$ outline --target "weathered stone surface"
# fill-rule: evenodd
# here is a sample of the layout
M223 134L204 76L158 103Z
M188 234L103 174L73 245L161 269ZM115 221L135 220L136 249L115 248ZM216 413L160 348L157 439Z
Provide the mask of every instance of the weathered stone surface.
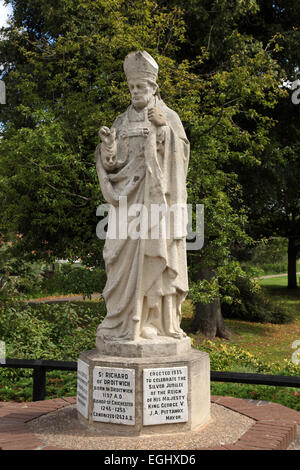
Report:
M77 405L78 409L83 416L88 417L88 412L89 406L88 402L89 398L89 389L90 385L89 380L89 369L88 371L89 365L84 362L78 359L77 368Z
M101 356L96 349L79 354L80 359L89 366L89 383L93 384L94 370L109 371L109 376L101 375L106 380L94 384L94 386L103 388L102 392L109 394L102 397L105 414L110 415L117 412L120 423L95 421L93 417L94 407L93 399L94 387L90 385L88 420L78 413L80 421L90 428L102 434L125 435L133 436L162 433L182 432L195 429L208 423L210 419L210 371L208 354L200 351L193 350L189 353L174 357L140 358L122 358L115 356ZM182 386L180 396L184 396L183 403L180 408L185 412L175 412L175 416L181 415L182 422L158 419L161 424L149 424L149 420L144 419L144 409L146 401L150 396L160 398L164 395L157 394L149 395L150 391L155 390L148 387L145 394L144 379L147 375L153 369L159 372L158 377L166 371L183 371L187 380L186 391ZM164 401L160 399L160 410L171 410L170 399ZM174 390L175 387L160 387L156 390ZM134 396L134 412L132 414L131 403ZM121 393L121 389L125 392L131 394L131 398ZM134 381L134 390L129 390ZM115 416L111 416L111 421L115 421ZM130 420L129 416L134 416L134 420ZM167 405L162 407L161 403L167 403ZM179 385L183 380L175 382ZM155 382L157 386L163 382ZM119 416L124 414L124 420ZM131 379L126 376L129 372Z
M143 389L144 393L143 404L143 425L148 425L188 422L188 405L187 401L188 389L188 366L178 366L180 367L150 368L143 369Z
M100 342L137 341L141 339L151 340L162 337L181 340L186 336L180 327L181 317L181 304L188 293L188 282L186 256L186 202L187 198L186 179L189 157L189 144L179 116L161 100L156 79L159 66L146 51L130 53L125 59L124 68L131 96L132 103L124 113L117 117L111 128L102 126L99 132L101 141L95 153L97 171L103 196L110 205L108 228L103 255L106 267L107 281L103 294L107 308L107 315L97 330L97 349L106 354L107 347ZM178 346L179 355L182 349ZM162 347L159 341L158 348Z
M101 338L96 337L96 346L99 353L112 356L129 357L167 357L180 355L188 353L191 349L191 342L189 337L183 338L178 340L166 337L158 337L155 339L148 339L148 340L141 338L135 341L105 341Z

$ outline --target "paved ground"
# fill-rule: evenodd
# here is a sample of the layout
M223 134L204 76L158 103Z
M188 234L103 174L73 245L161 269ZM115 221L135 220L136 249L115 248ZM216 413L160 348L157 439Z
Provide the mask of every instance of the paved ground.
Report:
M299 442L300 438L297 434L297 428L300 424L300 412L288 408L278 404L227 397L213 396L212 403L218 404L252 419L254 423L234 444L222 445L215 447L199 448L198 450L295 450L300 450ZM29 423L35 419L53 412L76 402L76 397L71 397L35 402L20 403L10 402L0 402L0 449L5 450L65 450L65 448L47 445L31 429ZM163 440L167 437L161 436L163 448ZM174 450L178 449L174 444ZM184 439L181 434L180 440Z

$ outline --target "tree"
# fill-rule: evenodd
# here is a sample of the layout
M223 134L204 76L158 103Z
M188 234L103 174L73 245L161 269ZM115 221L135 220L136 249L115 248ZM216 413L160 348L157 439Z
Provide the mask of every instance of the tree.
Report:
M244 198L243 187L239 178L239 168L247 175L260 165L264 149L269 141L269 133L274 123L269 112L283 93L280 84L280 70L273 53L278 49L276 41L270 36L268 44L264 44L243 30L245 18L253 17L258 11L258 2L208 2L204 0L196 2L186 0L184 4L185 20L187 24L187 43L183 43L178 53L180 57L188 56L190 60L195 60L199 49L203 47L207 54L207 59L198 71L202 79L210 84L210 93L201 95L201 117L192 130L192 138L195 155L190 171L190 177L194 184L189 189L190 200L205 203L205 245L202 252L190 255L190 268L192 283L191 295L196 305L196 314L191 326L192 331L201 331L212 338L216 335L228 339L228 332L220 315L220 299L230 303L234 294L234 286L239 276L246 276L233 254L232 247L238 244L251 243L246 234L247 211ZM232 290L232 294L228 296L225 292Z
M271 135L271 142L266 148L263 154L261 166L247 175L241 170L240 175L240 180L245 192L245 201L248 207L249 232L257 239L267 237L280 236L288 239L288 288L297 288L296 262L300 252L300 189L298 184L300 173L300 162L299 131L297 124L299 120L299 109L291 103L284 102L277 107L278 117L278 123Z
M249 242L245 229L246 218L241 197L243 193L234 168L238 161L249 168L260 163L259 156L267 143L271 122L265 110L273 106L281 92L278 86L278 70L276 62L260 42L239 31L240 19L257 10L257 2L237 1L233 9L231 1L198 2L186 1L182 12L179 2L91 0L63 0L59 3L45 0L11 0L14 14L11 26L2 32L0 55L4 68L3 77L7 87L7 105L0 109L3 126L0 150L0 192L4 208L1 229L4 233L23 233L14 249L23 255L47 258L79 256L89 263L101 263L102 244L95 239L94 229L96 225L95 208L102 202L97 180L93 155L97 142L97 131L102 123L110 124L129 102L129 96L122 69L123 58L132 50L146 49L160 65L159 81L163 98L170 107L178 112L191 142L192 151L188 179L189 203L205 205L205 244L203 250L188 254L192 297L197 306L197 319L203 310L200 304L214 303L211 311L219 316L219 303L225 286L234 285L237 276L243 274L230 249L232 244ZM228 335L215 316L206 332L210 337ZM197 18L202 20L197 31Z
M4 209L1 224L2 232L24 234L14 248L21 254L43 259L59 257L91 259L92 264L99 263L102 258L102 244L95 238L95 229L98 221L95 214L96 208L102 201L95 170L94 151L98 141L97 131L102 123L112 123L114 119L129 103L129 95L123 74L122 65L125 55L131 50L147 47L158 59L162 69L161 80L167 82L171 94L175 94L175 85L167 65L173 64L172 57L177 42L181 40L183 28L179 10L161 11L155 1L116 2L111 0L77 1L64 0L57 5L55 1L13 0L13 19L9 28L3 29L0 50L1 62L4 66L3 76L7 89L7 105L1 107L2 136L0 152L0 191Z
M300 4L295 0L260 0L258 4L260 8L259 15L251 18L251 22L244 20L243 29L261 41L265 47L275 33L278 37L278 46L276 54L276 59L280 67L282 80L281 86L285 92L274 108L269 112L269 116L275 124L269 135L269 142L262 153L260 166L255 168L250 174L245 172L243 168L237 169L240 176L240 181L244 189L244 200L247 207L247 213L249 220L249 233L256 238L277 236L286 237L288 241L288 288L297 288L296 263L300 253L300 190L298 181L300 176L299 117L300 108L291 101L292 91L289 84L297 78L300 61L299 43L300 35Z

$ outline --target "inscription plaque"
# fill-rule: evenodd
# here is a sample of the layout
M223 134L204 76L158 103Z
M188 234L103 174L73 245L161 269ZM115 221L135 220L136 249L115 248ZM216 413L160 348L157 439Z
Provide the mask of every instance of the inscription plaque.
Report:
M78 359L77 368L77 409L87 420L88 418L89 393L89 365L82 361L83 360Z
M143 424L148 425L165 424L188 421L188 407L187 403L188 381L188 375L187 366L182 367L160 368L144 369L143 374L143 388L144 392L143 415Z
M135 369L130 369L103 367L95 366L93 374L93 420L97 421L128 425L135 425Z

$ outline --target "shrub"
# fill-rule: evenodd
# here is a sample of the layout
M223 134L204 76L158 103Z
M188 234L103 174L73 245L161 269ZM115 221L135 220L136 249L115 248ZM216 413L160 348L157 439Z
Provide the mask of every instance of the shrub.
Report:
M106 276L105 271L99 268L92 269L85 267L78 266L70 264L61 265L61 268L54 273L53 277L44 279L41 286L43 291L49 294L81 294L85 297L90 297L92 293L98 292L102 292L106 281Z
M235 296L230 304L222 302L222 313L225 318L239 319L254 322L260 322L279 323L279 324L291 322L293 319L287 308L281 303L275 301L266 296L263 289L259 285L254 285L254 281L247 277L238 277L236 282L237 292Z
M0 339L6 342L7 357L34 359L72 360L76 361L80 352L95 348L95 338L97 326L103 319L106 311L104 301L92 302L90 308L87 301L84 306L73 303L63 304L41 304L30 306L23 302L12 302L3 306L0 315ZM299 375L300 367L286 360L282 366L278 363L267 364L250 353L233 345L223 344L219 345L207 340L198 348L209 353L210 357L212 370L237 371L254 372L281 375ZM230 384L212 383L212 393L275 401L299 410L299 399L296 395L297 391L283 390L278 387L252 386L237 384ZM28 369L20 369L0 368L0 401L10 400L23 401L32 399L32 371ZM47 376L47 398L66 396L72 396L76 394L76 372L48 371Z
M300 396L299 389L284 387L257 385L251 385L236 383L229 383L211 382L211 394L213 395L228 396L247 399L258 400L270 402L275 402L293 409L300 412L300 402L299 398Z
M289 360L285 359L282 366L279 362L273 363L268 363L260 359L259 359L249 352L237 346L223 343L219 344L216 344L209 340L204 340L202 344L196 348L209 353L210 357L211 367L212 370L223 371L249 372L266 374L277 375L298 376L300 372L300 366L293 363Z
M7 300L13 297L19 297L27 294L28 293L35 293L39 292L41 284L41 279L40 274L42 269L42 265L37 263L31 263L23 259L22 261L12 255L10 244L0 244L0 300Z
M0 339L5 342L6 350L6 356L12 358L38 359L71 360L76 361L80 352L95 348L95 337L97 327L104 317L106 312L104 301L99 301L91 307L69 303L65 304L38 304L34 306L30 306L24 302L13 302L2 304L0 316ZM32 399L32 371L28 369L20 369L0 368L0 401L9 400L23 401ZM71 373L57 371L47 372L47 397L62 396L76 393L76 373Z
M258 271L258 275L282 273L287 272L288 262L287 258L288 242L286 238L275 237L274 238L266 239L256 242L255 246L249 249L249 247L238 250L240 251L235 250L234 255L240 260L244 270L248 271L248 268L255 267Z
M284 360L283 364L277 363L269 363L257 358L251 353L233 345L221 344L217 345L209 340L205 340L197 349L204 351L209 353L211 366L211 370L269 374L274 375L299 376L300 371L300 367L288 360ZM276 402L294 409L300 411L299 389L287 387L242 384L238 383L233 383L211 382L211 395L231 396L235 397Z
M252 252L251 262L256 265L260 265L261 266L269 264L287 264L287 256L288 240L284 238L279 237L275 237L267 240L264 240L258 243Z
M261 266L264 274L275 274L286 273L288 267L287 262L279 262L275 263L265 263Z
M91 308L87 306L78 306L72 303L62 304L40 304L33 306L19 302L9 303L2 307L0 318L0 339L6 343L6 352L8 357L19 358L24 358L68 360L76 360L80 352L94 347L96 328L103 319L105 314L105 303L101 301L97 303L97 308Z

